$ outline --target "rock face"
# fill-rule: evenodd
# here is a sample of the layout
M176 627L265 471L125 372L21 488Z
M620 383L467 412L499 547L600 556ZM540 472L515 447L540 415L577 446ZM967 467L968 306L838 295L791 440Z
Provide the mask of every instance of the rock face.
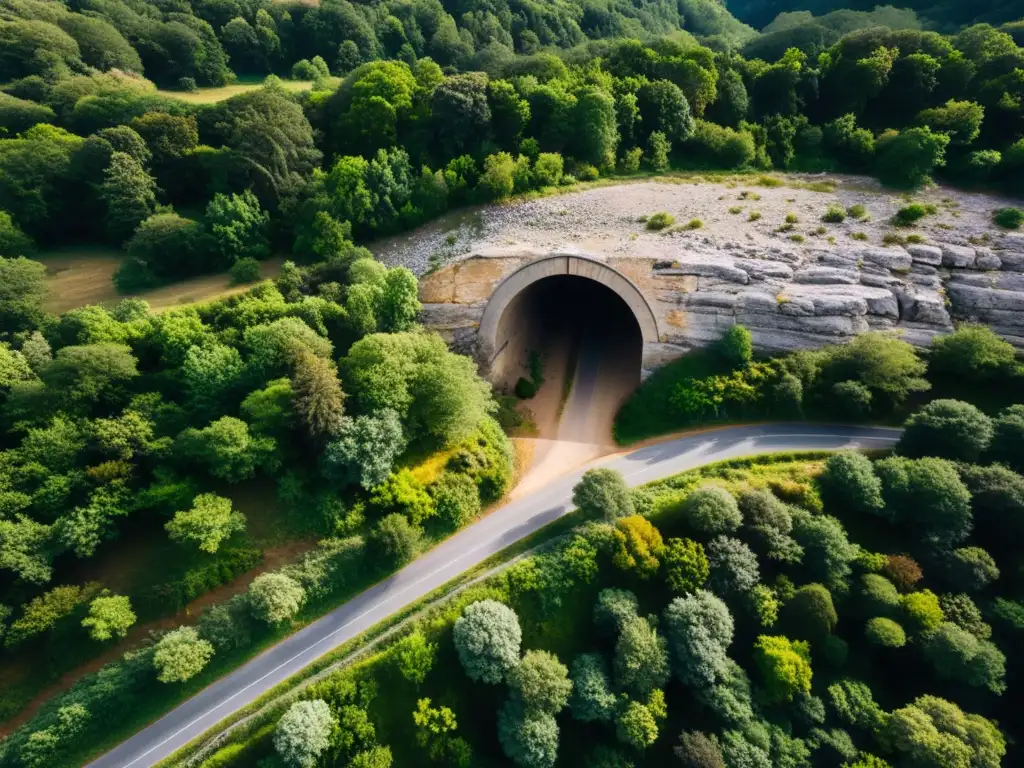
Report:
M738 244L722 247L687 242L674 260L596 256L572 249L559 251L599 261L629 280L642 295L656 319L658 340L645 343L644 368L648 371L697 346L716 341L729 326L739 322L750 330L757 350L778 352L842 342L869 330L890 330L912 343L926 345L935 335L952 331L954 319L985 323L1017 346L1024 348L1024 253L950 244L796 252L775 247L762 250ZM440 331L455 348L468 353L478 352L477 331L492 293L510 274L533 262L554 257L552 252L491 249L469 254L467 258L422 278L423 324Z

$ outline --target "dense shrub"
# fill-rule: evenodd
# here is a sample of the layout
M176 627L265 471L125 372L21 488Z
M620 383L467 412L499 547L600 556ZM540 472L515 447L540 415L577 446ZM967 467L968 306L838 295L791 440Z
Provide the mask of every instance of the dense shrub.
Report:
M999 226L1005 229L1020 229L1024 222L1024 213L1021 209L1010 207L999 209L993 212L993 221Z
M885 648L902 648L906 643L906 635L903 629L897 622L885 617L875 617L868 621L865 628L865 635L868 641L874 645Z
M976 461L987 448L993 435L992 421L977 408L971 404L955 400L935 400L924 406L907 420L897 450L902 454L915 457L933 456L969 462Z
M692 491L683 502L682 511L688 524L694 531L708 535L727 533L734 531L742 524L742 518L737 501L729 492L719 486L705 485Z

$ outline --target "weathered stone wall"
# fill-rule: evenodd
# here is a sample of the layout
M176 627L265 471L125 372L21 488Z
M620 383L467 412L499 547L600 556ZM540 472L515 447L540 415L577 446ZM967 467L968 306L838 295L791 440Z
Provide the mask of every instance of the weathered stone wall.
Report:
M925 345L936 335L951 331L954 319L985 323L1017 346L1024 348L1024 236L1006 236L1000 250L943 243L902 247L851 247L822 251L732 243L723 246L685 242L672 259L627 257L586 253L568 248L554 250L482 249L421 279L424 324L439 331L458 350L474 354L486 370L497 350L487 345L494 333L478 333L491 298L505 281L531 263L548 260L555 255L604 264L638 290L654 318L656 337L645 332L643 366L646 373L695 347L710 343L736 322L749 327L758 350L776 352L842 342L869 330L890 330L913 344ZM507 306L513 282L498 292Z

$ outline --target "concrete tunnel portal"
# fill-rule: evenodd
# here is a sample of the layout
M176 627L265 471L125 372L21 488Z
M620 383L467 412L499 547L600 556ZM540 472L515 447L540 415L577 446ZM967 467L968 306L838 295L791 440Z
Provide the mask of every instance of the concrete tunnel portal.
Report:
M644 344L658 341L656 319L643 295L625 276L600 261L578 256L553 256L531 262L507 277L495 290L484 312L479 331L492 382L510 392L519 376L528 375L527 362L532 351L542 355L546 376L556 380L547 383L561 392L564 379L575 373L575 385L556 433L541 436L589 442L607 441L612 419L619 403L640 383Z

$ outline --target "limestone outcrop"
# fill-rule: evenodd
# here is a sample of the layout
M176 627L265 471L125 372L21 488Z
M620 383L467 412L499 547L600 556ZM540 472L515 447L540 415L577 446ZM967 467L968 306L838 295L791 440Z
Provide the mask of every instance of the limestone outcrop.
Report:
M914 344L925 345L936 335L951 331L956 320L985 323L1016 345L1024 348L1024 243L1020 251L998 250L952 243L890 247L853 247L817 251L730 244L725 246L691 241L680 242L677 259L649 259L590 254L572 248L555 251L483 249L422 279L423 323L441 332L457 349L482 356L477 331L491 294L508 276L533 261L566 254L600 262L628 279L640 291L657 321L657 342L645 344L644 368L650 370L692 348L713 342L733 323L741 323L751 330L755 345L760 351L778 352L842 342L869 330L889 330Z

